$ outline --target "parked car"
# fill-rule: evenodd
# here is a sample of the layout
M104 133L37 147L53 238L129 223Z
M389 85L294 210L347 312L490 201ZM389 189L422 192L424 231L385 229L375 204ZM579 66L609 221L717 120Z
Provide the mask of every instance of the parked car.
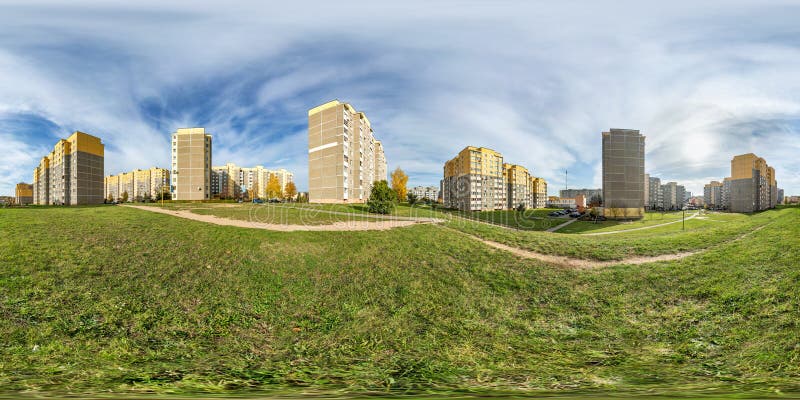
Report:
M547 215L551 217L556 217L561 216L560 212L553 211L555 212L551 212Z
M578 212L573 212L568 215L572 218L577 218L581 216L582 215Z
M252 203L257 204L263 204L265 200L258 198L252 200Z

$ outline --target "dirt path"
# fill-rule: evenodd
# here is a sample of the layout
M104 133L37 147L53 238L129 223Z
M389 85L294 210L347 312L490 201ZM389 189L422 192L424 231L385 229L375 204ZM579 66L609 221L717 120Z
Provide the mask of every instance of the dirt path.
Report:
M217 217L218 216L197 214L184 210L170 210L147 206L124 205L127 207L153 212L165 214L187 219L219 225L245 228L260 229L289 232L290 231L356 231L379 230L387 230L392 228L409 226L419 223L427 223L427 221L405 220L356 221L342 221L324 225L302 225L274 224L241 220L237 220Z
M764 228L767 225L762 225L750 231L740 235L732 239L707 248L684 252L651 256L634 256L619 260L604 261L581 259L562 256L545 254L510 246L478 237L446 226L445 229L453 230L489 246L501 250L509 252L517 256L528 259L534 259L567 268L580 269L598 269L616 265L635 265L663 261L669 261L682 259L694 255L703 253L726 244L732 243L742 239Z

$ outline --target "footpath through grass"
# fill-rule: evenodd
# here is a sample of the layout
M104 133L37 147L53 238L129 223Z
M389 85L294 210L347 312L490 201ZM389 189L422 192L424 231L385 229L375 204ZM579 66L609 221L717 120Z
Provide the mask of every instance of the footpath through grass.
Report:
M527 394L543 391L605 393L609 390L675 394L748 391L761 395L800 389L800 268L800 213L795 209L762 213L724 226L738 226L730 232L704 231L694 235L714 237L766 224L746 240L725 244L699 256L657 264L615 267L591 272L567 270L493 250L458 233L431 224L374 232L275 232L212 225L124 207L0 209L0 391L16 393L114 392L205 393L243 394L253 390L281 393L311 390L357 393L366 391L509 392ZM561 248L580 238L585 246L598 238L511 231L495 228L484 234L515 233L533 247L533 234L553 238L552 247ZM683 240L647 238L664 251ZM631 252L615 244L618 254Z

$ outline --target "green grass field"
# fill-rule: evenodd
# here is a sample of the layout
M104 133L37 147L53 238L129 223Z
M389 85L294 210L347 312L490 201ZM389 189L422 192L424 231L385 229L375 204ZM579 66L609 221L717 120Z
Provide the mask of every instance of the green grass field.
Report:
M642 220L626 221L620 221L610 220L593 222L587 221L577 221L558 230L559 233L589 233L612 232L653 226L683 220L683 212L667 212L663 213L655 212L647 212ZM685 214L686 218L690 218L697 211L690 211ZM682 229L679 224L678 229Z
M588 271L571 270L497 251L452 229L430 224L379 232L278 232L213 225L125 207L97 207L0 209L0 393L135 393L289 394L313 391L320 393L439 393L601 395L611 392L696 396L714 394L763 396L800 391L800 208L788 208L756 214L687 222L687 232L647 230L596 237L516 231L458 220L445 222L449 228L539 252L597 259L616 259L635 254L660 254L707 247L709 251L680 260ZM732 240L751 231L744 240Z

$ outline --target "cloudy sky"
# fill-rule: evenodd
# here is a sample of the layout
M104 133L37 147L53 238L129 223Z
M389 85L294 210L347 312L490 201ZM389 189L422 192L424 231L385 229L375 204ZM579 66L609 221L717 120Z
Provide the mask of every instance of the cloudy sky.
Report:
M260 165L292 169L300 191L307 187L307 109L335 98L366 112L386 150L390 170L399 166L410 174L409 184L439 184L443 163L466 145L486 146L502 152L507 162L522 164L549 181L551 195L564 186L564 169L569 170L569 187L600 187L600 132L612 127L638 129L646 136L648 173L683 183L693 192L702 192L702 183L728 175L732 155L754 151L775 167L779 186L796 195L800 190L800 2L678 1L667 2L531 1L318 1L267 2L223 1L49 2L4 0L0 5L0 189L0 194L12 193L15 182L31 180L32 170L58 139L78 129L101 137L106 146L106 175L136 168L168 165L169 134L179 127L203 126L214 135L214 164Z

